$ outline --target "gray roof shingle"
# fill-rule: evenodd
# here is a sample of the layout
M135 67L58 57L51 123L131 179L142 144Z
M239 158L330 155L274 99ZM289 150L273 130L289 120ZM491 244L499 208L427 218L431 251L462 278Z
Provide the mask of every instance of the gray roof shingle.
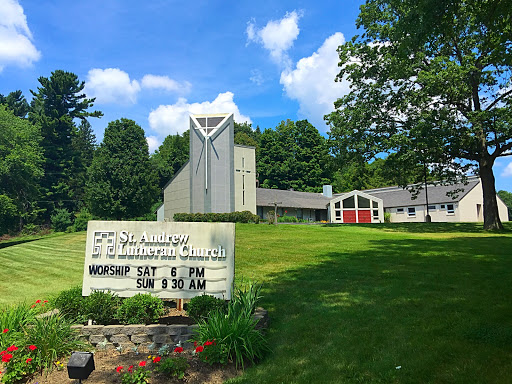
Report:
M274 189L256 188L256 206L274 206L274 202L281 202L278 206L283 207L298 208L321 209L326 209L331 199L322 195L321 193L314 193L283 190Z
M458 202L466 195L477 185L479 184L480 179L471 177L473 178L468 178L468 182L467 186L462 183L447 185L428 186L428 196L429 204L434 204ZM379 198L383 199L384 208L397 207L411 205L418 205L425 204L426 200L424 189L420 192L415 200L411 199L412 194L407 190L400 187L388 187L369 190L364 190L364 192ZM463 189L454 200L447 193L459 188Z

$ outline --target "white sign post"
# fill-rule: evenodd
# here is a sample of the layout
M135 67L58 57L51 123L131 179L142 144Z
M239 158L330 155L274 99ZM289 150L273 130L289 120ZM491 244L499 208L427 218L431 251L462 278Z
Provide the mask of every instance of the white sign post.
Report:
M83 295L87 297L93 290L109 290L123 297L129 297L139 293L150 293L161 298L185 299L197 296L203 293L227 300L231 300L231 289L234 275L235 237L235 223L180 223L158 222L96 221L89 221L88 226L83 283Z

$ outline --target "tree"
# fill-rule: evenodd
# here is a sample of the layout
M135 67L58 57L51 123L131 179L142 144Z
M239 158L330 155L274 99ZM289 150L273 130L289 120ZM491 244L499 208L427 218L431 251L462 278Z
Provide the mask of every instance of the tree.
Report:
M122 119L110 122L105 130L103 141L95 152L93 160L88 172L88 176L86 196L91 213L105 219L128 219L138 217L147 214L158 195L157 179L150 162L148 145L142 128L133 121L128 119Z
M0 227L0 235L8 230L21 229L23 222L35 206L34 202L38 196L39 181L43 175L43 161L42 150L40 146L41 138L39 127L33 125L28 121L17 116L4 106L0 104Z
M71 137L71 143L73 148L74 156L72 160L72 173L73 177L70 180L70 188L73 192L73 198L77 201L77 205L82 206L85 199L85 186L87 178L87 170L91 164L97 144L96 143L96 137L89 122L85 119L80 121L79 126L73 129Z
M336 110L326 117L331 126L330 136L339 147L362 153L369 159L383 152L409 156L415 162L437 167L436 172L451 182L455 175L464 174L471 166L479 175L482 182L484 206L484 229L502 229L498 214L493 167L496 158L509 154L512 147L512 113L511 64L512 8L508 1L492 0L468 0L464 1L444 0L366 0L357 19L357 26L365 28L363 33L338 48L341 69L336 80L347 79L352 84L350 93L335 103Z
M497 194L501 199L507 206L508 210L508 216L509 220L512 220L512 193L504 190L500 190Z
M156 169L158 180L158 186L161 191L169 181L189 159L189 131L187 130L181 135L169 135L165 138L163 143L151 157L154 169Z
M288 120L280 123L275 130L267 129L260 136L260 154L258 162L258 169L260 185L265 188L288 189L292 188L299 191L312 192L321 192L323 184L329 184L331 177L330 156L325 138L319 134L318 130L306 120L295 122Z
M240 123L234 122L234 143L236 144L256 147L256 153L259 149L258 141L261 134L260 130L253 130L252 125L246 122Z
M41 126L42 144L45 160L44 168L45 176L42 183L49 209L48 218L56 204L63 207L68 207L74 210L78 204L74 187L78 184L72 180L77 171L77 158L79 157L73 145L73 135L76 131L75 119L83 120L88 117L99 117L103 114L98 111L91 112L87 110L93 106L94 99L89 99L82 93L85 83L79 81L77 76L73 73L57 70L51 74L50 78L40 77L38 80L41 85L36 92L31 91L34 97L29 118L32 122Z
M4 104L9 109L17 116L22 118L26 117L30 109L30 107L26 99L23 95L21 90L17 90L9 93L8 97L4 97L1 93L0 96L0 104Z

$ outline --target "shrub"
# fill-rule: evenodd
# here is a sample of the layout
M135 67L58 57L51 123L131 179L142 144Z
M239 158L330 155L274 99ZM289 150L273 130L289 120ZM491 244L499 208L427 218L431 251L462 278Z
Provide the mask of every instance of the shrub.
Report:
M146 294L138 294L132 297L124 299L121 305L117 311L117 317L122 324L143 324L157 321L164 311L162 300L148 293Z
M384 212L384 222L386 223L390 223L391 221L391 213L387 212Z
M204 295L197 296L191 299L187 306L187 314L197 322L200 320L205 320L211 312L216 311L220 311L223 313L225 312L227 305L225 301L209 295L204 294Z
M26 304L19 304L0 308L0 350L4 350L11 345L18 344L24 340L24 335L23 331L26 325L30 323L35 318L36 312Z
M278 222L291 222L296 223L300 221L294 216L280 216L282 217L278 217Z
M146 361L141 361L135 371L133 365L127 368L127 372L122 375L121 382L123 384L144 384L148 383L150 375L149 371L145 369ZM123 368L124 367L120 366L115 369L118 373L122 374Z
M175 222L230 222L251 223L249 222L259 223L260 219L258 215L254 215L249 211L245 211L241 212L219 213L178 213L174 214L173 218Z
M51 217L51 221L53 229L58 232L63 232L72 224L71 219L71 213L65 209L56 209L54 214Z
M160 373L169 376L173 376L179 379L183 379L185 375L185 371L190 367L186 358L182 356L173 358L166 358L156 366L155 370Z
M57 297L51 300L53 306L59 309L61 315L73 322L82 323L87 320L86 305L86 299L82 295L82 286L77 286L70 289L60 292Z
M251 316L260 297L259 293L261 289L260 285L250 284L235 290L232 301L227 305L227 314L217 311L212 312L206 320L199 320L196 336L196 340L201 344L195 349L200 359L210 364L219 363L224 364L230 361L234 361L237 367L244 367L244 360L252 362L263 357L268 348L267 342L261 332L256 329L257 321Z
M275 223L275 215L274 211L268 211L266 215L268 224L271 225Z
M46 317L36 318L31 322L31 326L26 328L27 335L26 344L37 346L37 358L42 368L50 369L54 361L61 357L68 355L71 351L87 348L86 344L80 340L78 332L71 328L71 323L63 317L59 315L51 315Z
M85 301L85 309L84 313L88 319L92 320L99 324L107 325L113 323L115 319L119 304L119 299L117 295L109 291L94 291Z
M72 228L73 232L84 231L88 230L87 229L88 221L93 220L93 216L89 211L87 208L82 208L80 211L75 214L75 220Z

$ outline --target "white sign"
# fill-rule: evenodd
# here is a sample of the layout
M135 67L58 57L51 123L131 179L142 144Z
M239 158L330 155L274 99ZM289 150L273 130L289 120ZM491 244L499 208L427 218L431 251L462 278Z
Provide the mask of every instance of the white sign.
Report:
M109 290L123 297L129 297L139 293L151 293L157 297L178 299L191 298L204 293L227 300L231 299L231 290L234 273L235 227L234 223L180 223L158 222L95 221L89 221L88 226L82 294L86 296L95 290Z

